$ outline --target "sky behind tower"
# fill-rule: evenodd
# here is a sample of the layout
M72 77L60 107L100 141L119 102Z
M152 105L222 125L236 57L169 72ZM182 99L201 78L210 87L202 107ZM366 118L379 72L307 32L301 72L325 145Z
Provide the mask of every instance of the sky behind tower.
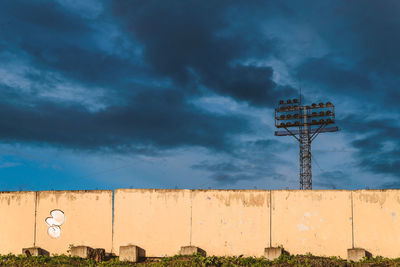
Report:
M399 90L400 70L400 2L392 0L382 1L240 1L125 1L121 0L103 1L86 0L30 1L15 0L0 2L0 190L97 189L126 188L221 188L298 189L299 146L292 137L274 137L274 109L280 99L295 98L301 85L305 103L330 101L336 105L336 119L340 132L320 134L312 146L314 189L400 188Z

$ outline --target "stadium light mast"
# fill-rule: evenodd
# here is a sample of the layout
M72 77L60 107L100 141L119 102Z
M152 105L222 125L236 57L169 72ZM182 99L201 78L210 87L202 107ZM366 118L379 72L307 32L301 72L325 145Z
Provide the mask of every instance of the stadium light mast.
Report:
M335 109L333 104L329 102L302 106L298 99L289 100L286 101L280 100L278 106L275 110L275 126L279 129L284 129L284 131L275 131L275 136L292 136L299 142L300 148L299 158L300 160L300 189L312 189L312 182L311 145L312 141L317 137L319 133L330 132L337 132L339 127L331 125L335 124ZM327 127L329 125L332 127Z

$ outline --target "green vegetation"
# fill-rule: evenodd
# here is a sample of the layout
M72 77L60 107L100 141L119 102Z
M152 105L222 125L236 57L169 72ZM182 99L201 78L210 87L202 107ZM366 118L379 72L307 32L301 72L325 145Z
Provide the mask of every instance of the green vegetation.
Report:
M311 254L294 256L290 255L283 255L275 261L269 261L264 258L248 257L214 257L216 256L205 257L199 254L191 256L176 256L159 259L148 259L142 262L134 264L135 263L120 262L117 256L109 260L98 263L92 260L62 255L49 257L41 256L36 257L16 256L12 255L0 256L0 266L77 266L136 266L140 267L151 266L157 267L166 266L174 266L178 267L189 266L199 266L203 267L213 266L217 267L234 266L313 266L354 266L358 267L375 266L396 266L400 267L400 259L389 259L381 257L369 258L357 263L351 262L335 257L322 257L312 256Z

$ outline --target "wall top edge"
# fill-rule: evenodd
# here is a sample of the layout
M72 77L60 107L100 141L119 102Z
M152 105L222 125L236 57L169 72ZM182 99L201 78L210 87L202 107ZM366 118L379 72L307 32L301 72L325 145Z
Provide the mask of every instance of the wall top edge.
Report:
M15 194L22 193L34 193L37 191L0 191L0 194L6 194L11 193Z
M396 191L400 191L400 189L358 189L354 190L340 189L319 189L311 190L289 189L279 189L275 190L257 189L170 189L148 188L123 188L119 189L115 189L115 192L179 192L183 191L204 192L303 192L307 193L318 192L379 192Z
M227 192L231 191L236 192L268 192L271 190L251 189L170 189L150 188L130 188L128 189L117 189L114 191L133 192L180 192L185 191L189 192L193 191L198 192L216 192L220 191Z
M105 193L103 192L111 193L114 191L112 190L44 190L40 191L0 191L0 194L14 193L47 193L51 192L56 193Z
M382 192L395 191L400 192L400 189L358 189L354 190L338 189L321 189L311 190L289 189L266 190L262 189L171 189L149 188L122 188L118 189L115 189L115 192L183 192L181 191L194 192L271 192L309 192L307 193L316 192ZM0 191L0 194L4 194L11 193L15 194L18 193L39 193L43 192L48 193L54 192L52 193L112 193L114 190L48 190L36 191L31 190L27 191Z

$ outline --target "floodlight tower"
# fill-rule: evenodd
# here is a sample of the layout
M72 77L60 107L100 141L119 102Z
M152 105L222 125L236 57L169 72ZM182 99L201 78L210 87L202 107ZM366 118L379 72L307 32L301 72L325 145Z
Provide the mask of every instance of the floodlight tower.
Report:
M278 108L275 109L275 127L285 129L285 131L275 131L275 136L286 136L291 135L299 142L300 148L300 189L312 189L311 152L311 142L317 137L319 133L330 132L334 132L338 131L338 126L332 126L335 122L335 112L334 105L329 102L302 106L298 99L289 100L286 101L280 100ZM332 127L327 127L329 124Z

